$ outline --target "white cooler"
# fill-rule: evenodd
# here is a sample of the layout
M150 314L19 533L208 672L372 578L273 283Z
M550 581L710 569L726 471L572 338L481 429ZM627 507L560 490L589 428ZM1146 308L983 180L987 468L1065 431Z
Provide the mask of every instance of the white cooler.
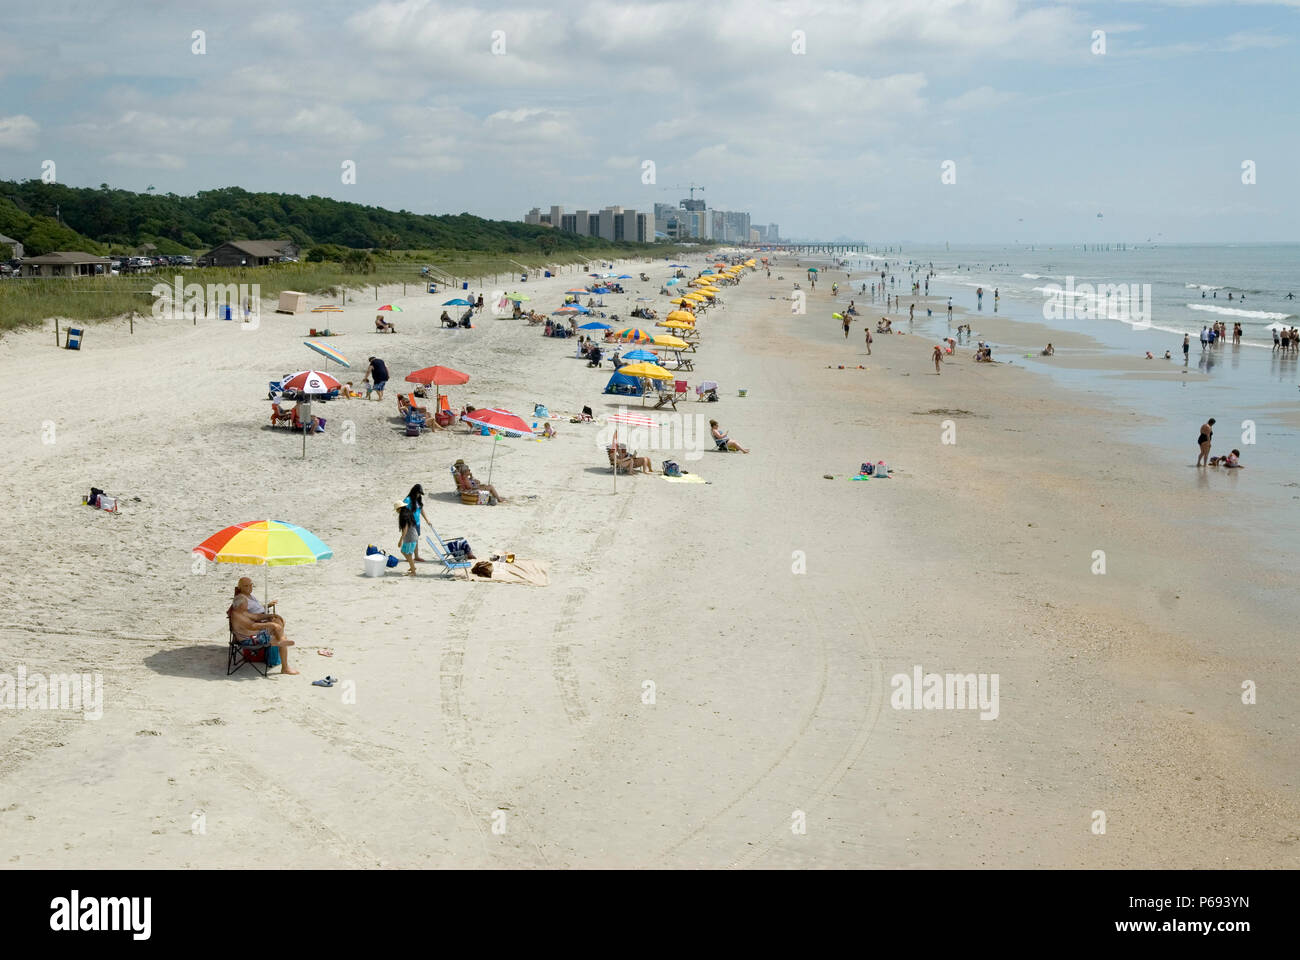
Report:
M365 556L364 561L365 565L364 574L367 577L375 578L384 576L388 559L386 555L382 553L376 553Z

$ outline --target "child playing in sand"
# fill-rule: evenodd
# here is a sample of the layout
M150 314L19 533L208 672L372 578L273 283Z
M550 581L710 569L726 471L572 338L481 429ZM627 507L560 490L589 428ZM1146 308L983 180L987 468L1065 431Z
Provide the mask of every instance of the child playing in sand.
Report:
M353 389L353 383L348 381L342 394L344 398L350 399L355 398L362 398L363 394L360 392Z
M409 563L409 570L406 575L416 576L415 555L418 544L418 534L414 518L414 513L408 505L402 505L398 511L398 524L400 532L400 551Z

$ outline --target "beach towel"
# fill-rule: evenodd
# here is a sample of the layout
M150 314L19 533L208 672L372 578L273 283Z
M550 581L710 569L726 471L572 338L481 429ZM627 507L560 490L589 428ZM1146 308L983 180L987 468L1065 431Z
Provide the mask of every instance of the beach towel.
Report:
M710 483L697 474L685 474L681 476L671 476L661 475L662 479L669 482L676 483L706 484Z
M467 578L477 582L510 583L544 587L549 585L549 577L546 567L539 562L516 558L512 563L501 561L492 563L491 576L479 576L467 570Z

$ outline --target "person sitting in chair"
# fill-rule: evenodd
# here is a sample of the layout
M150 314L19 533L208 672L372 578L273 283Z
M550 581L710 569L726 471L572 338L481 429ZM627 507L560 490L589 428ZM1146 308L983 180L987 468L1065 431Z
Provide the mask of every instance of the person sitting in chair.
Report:
M253 613L250 608L251 582L248 578L241 578L236 588L234 598L227 612L236 638L245 645L264 638L279 649L281 660L281 673L295 676L298 672L289 666L288 648L295 643L286 638L282 619L275 615L266 613L264 606L262 613Z
M375 322L376 331L382 333L395 333L395 327L392 323L387 321L382 316L376 315Z
M450 316L448 312L445 310L441 314L440 319L441 325L445 327L456 328L456 322Z
M613 447L607 448L608 452L615 456L617 463L617 469L626 472L638 471L644 473L652 473L649 457L639 457L629 453L625 445L619 444L615 455Z
M611 359L613 366L616 371L622 367L622 366L629 365L627 361L622 361L620 351L616 349Z
M717 420L710 420L711 433L719 451L738 451L746 454L750 452L734 441L730 440L728 435L722 432Z
M500 496L493 485L481 483L474 478L472 472L463 459L458 459L454 465L458 490L464 491L485 491L490 495L489 504L494 505L499 502L504 502L504 498Z

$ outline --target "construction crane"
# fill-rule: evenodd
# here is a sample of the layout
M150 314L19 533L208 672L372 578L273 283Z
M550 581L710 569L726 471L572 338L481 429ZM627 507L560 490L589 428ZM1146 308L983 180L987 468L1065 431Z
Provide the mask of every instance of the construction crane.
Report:
M679 191L682 189L688 189L690 194L690 199L694 201L694 192L697 188L702 191L706 188L701 185L697 185L692 182L690 185L671 185L660 189L667 191Z

